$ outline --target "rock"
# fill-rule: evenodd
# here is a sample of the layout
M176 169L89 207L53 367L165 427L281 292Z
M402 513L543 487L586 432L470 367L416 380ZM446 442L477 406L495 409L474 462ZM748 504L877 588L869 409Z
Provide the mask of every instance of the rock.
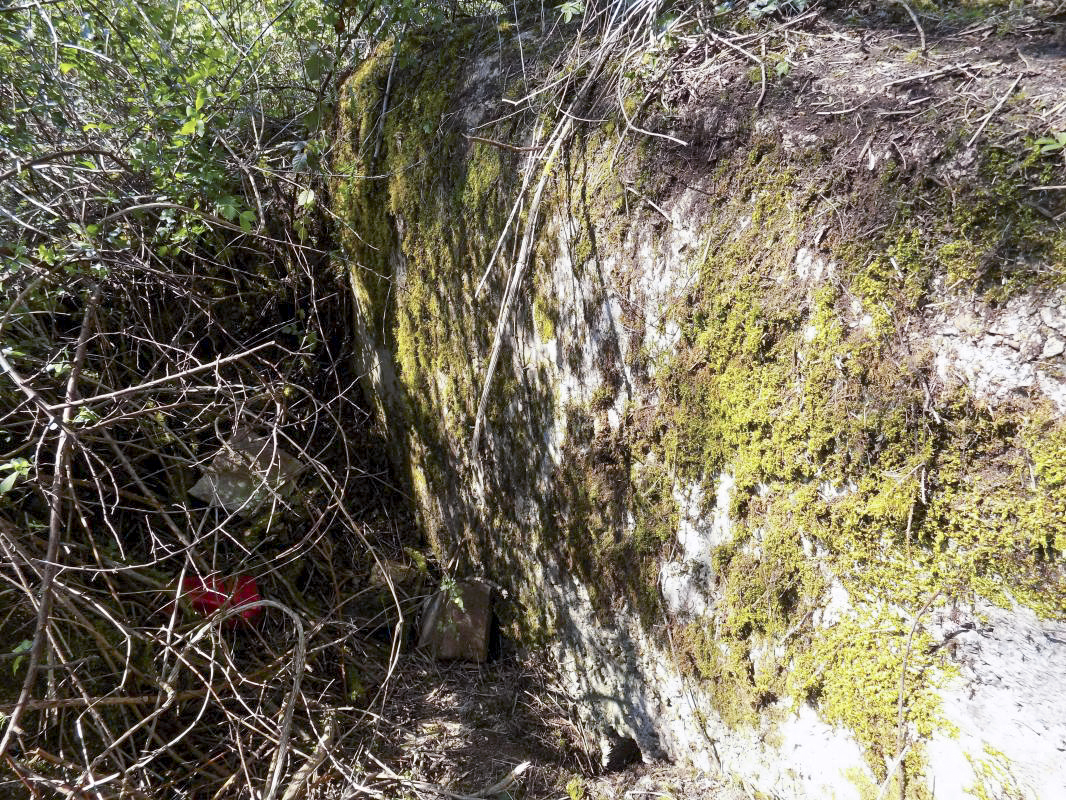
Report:
M443 588L430 598L423 613L422 626L418 647L438 659L471 661L480 663L487 660L492 611L491 600L491 588L483 582L470 581L455 584L449 588Z
M1052 328L1061 332L1063 329L1063 319L1057 308L1049 306L1044 306L1039 309L1039 316L1043 324L1048 327Z
M1018 317L1004 313L987 331L992 334L1009 338L1015 337L1019 334L1021 326Z
M877 796L896 736L900 661L908 647L907 712L936 707L935 689L954 674L923 651L926 616L913 601L934 586L968 598L988 586L1006 603L1055 579L1059 565L1025 555L1023 512L1044 498L1023 485L1013 514L1009 478L1023 449L1054 457L1052 443L1028 436L1030 416L1048 399L1066 415L1066 376L1059 382L1060 359L1037 361L1050 335L1065 339L1062 290L1019 279L994 287L946 273L948 261L967 258L974 274L1053 274L1056 267L999 220L975 219L975 247L988 236L990 266L962 240L942 254L924 230L952 229L951 208L936 198L986 185L978 150L970 148L937 177L949 154L929 131L912 159L908 131L823 124L852 105L851 67L827 72L838 94L820 90L820 108L772 104L752 122L767 154L754 174L741 146L715 152L713 125L687 154L684 186L660 168L678 155L663 149L616 161L614 146L584 148L571 185L591 190L586 220L565 202L547 212L537 241L536 294L553 324L548 337L527 303L509 319L510 358L503 358L483 442L467 448L473 413L465 381L440 382L438 364L483 364L484 313L460 253L479 246L486 200L499 202L498 188L434 210L421 201L424 191L450 197L449 170L424 170L426 184L389 180L399 213L380 215L383 269L396 264L395 322L378 324L380 281L366 270L351 270L360 304L361 369L369 375L412 482L423 525L449 552L477 534L482 557L495 563L526 609L516 631L547 644L585 731L614 728L654 758L653 739L673 761L725 773L764 797L849 800ZM908 792L946 797L1006 795L973 779L988 745L1010 757L980 770L1061 773L1061 751L996 744L1017 739L1027 715L1002 713L993 736L968 738L936 767L923 751L932 738L925 723L906 726ZM882 154L895 132L908 165L862 185L869 197L828 197L816 191L823 173L806 169L830 154L846 172ZM884 533L900 528L914 499L940 507L974 536L953 536L947 549L872 531L861 508L885 515ZM752 602L783 618L773 637L731 625L730 636L716 635L733 613L746 615ZM919 225L882 216L898 204L898 189L930 193ZM922 441L935 422L939 446L959 461L910 461L909 440ZM781 140L808 125L824 150L792 160ZM736 90L707 82L690 118L698 135L701 117ZM1022 697L1016 681L1005 696L977 679L962 689L1005 709ZM616 172L628 183L649 172L648 204L596 177ZM869 625L874 657L860 663L839 648ZM444 271L424 258L437 247L439 225L456 223L458 248L440 250ZM1046 670L1035 688L1049 706L1062 694ZM937 423L941 413L980 425L981 446L971 444L974 426ZM646 556L628 557L629 543L652 532ZM886 84L880 62L865 83L874 95ZM865 255L891 246L900 274L886 253L872 271ZM434 424L412 426L410 397ZM870 748L870 731L888 732L889 748ZM444 315L423 312L427 295L448 306ZM914 516L919 535L938 535L933 521ZM716 492L722 473L733 469L735 489ZM980 552L982 571L953 569ZM935 571L911 569L916 547ZM894 477L875 463L897 452ZM343 183L365 203L375 202L358 183ZM609 404L601 391L609 374L617 383ZM922 412L896 414L919 396ZM902 87L918 72L901 62ZM621 426L607 420L607 408L624 413ZM999 97L1006 88L985 84L986 96ZM1041 605L1057 605L1054 583ZM877 345L859 344L866 325ZM751 91L743 68L736 89ZM419 364L416 352L441 354ZM943 723L947 738L963 725Z
M422 573L417 566L392 559L384 558L375 564L370 577L372 585L384 587L391 584L396 587L403 587L417 590L421 588Z
M1052 358L1061 355L1066 349L1066 342L1057 337L1053 336L1048 338L1044 344L1043 349L1040 355L1042 359Z
M952 327L960 333L972 336L979 336L984 330L983 322L973 313L969 311L963 311L954 317L951 323Z
M219 506L229 513L234 513L246 518L254 517L273 495L292 485L304 468L298 460L280 448L276 448L272 438L258 436L239 428L216 454L200 479L189 491L192 496L212 506Z
M1041 357L1041 350L1043 343L1040 337L1036 333L1032 333L1025 341L1021 343L1018 349L1022 357L1026 360L1034 360Z

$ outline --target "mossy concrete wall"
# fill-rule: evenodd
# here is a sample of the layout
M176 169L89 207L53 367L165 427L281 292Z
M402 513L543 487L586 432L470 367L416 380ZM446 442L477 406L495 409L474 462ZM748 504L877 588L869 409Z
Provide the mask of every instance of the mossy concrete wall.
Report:
M498 102L520 85L516 51L492 27L413 38L399 50L385 46L346 82L339 110L332 202L357 304L365 369L425 533L444 569L484 574L510 593L501 613L512 637L551 648L590 721L635 735L647 757L667 757L726 772L767 797L875 797L886 779L894 797L1050 797L1065 784L1066 709L1058 688L1066 672L1066 493L1065 234L1059 208L1033 207L1029 187L1066 183L1063 166L1029 147L1012 152L972 145L946 128L901 146L897 128L817 118L782 96L756 113L751 80L722 81L709 100L673 109L667 122L690 146L626 135L616 119L577 128L553 174L535 254L493 383L483 442L471 451L475 413L510 262L488 263L515 200L531 117Z

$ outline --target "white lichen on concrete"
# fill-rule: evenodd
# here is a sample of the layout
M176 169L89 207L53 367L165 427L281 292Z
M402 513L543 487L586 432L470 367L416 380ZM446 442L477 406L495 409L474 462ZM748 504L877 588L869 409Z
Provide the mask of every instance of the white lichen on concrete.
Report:
M712 566L712 555L715 548L732 540L732 521L729 515L735 481L730 473L724 473L718 477L714 504L709 514L705 509L705 491L700 483L674 487L673 495L679 510L679 522L676 538L680 551L677 558L663 563L660 572L660 587L665 608L672 619L684 622L702 617L713 608L715 578Z
M982 303L959 300L945 305L948 310L938 310L931 321L932 335L928 340L934 354L934 364L938 378L948 385L964 384L989 405L996 406L1014 398L1042 395L1048 398L1060 413L1066 413L1066 362L1063 358L1063 338L1066 334L1066 317L1061 296L1042 298L1026 295L1010 299L1002 308L994 308Z
M847 800L861 800L863 793L856 780L857 775L864 777L868 785L874 785L876 779L864 762L858 742L844 728L828 726L809 705L803 705L797 712L789 716L779 727L780 744L779 750L787 763L791 765L793 780L802 785L806 796Z
M1040 620L1026 608L1002 609L982 602L971 609L935 613L930 627L947 652L958 673L940 691L943 715L958 732L954 735L936 734L928 745L931 785L937 798L963 798L991 775L981 775L981 761L1000 760L1000 780L1013 782L1013 786L986 786L986 796L1008 796L1036 800L1061 797L1066 786L1066 656L1066 623ZM1009 788L1019 794L1006 794Z
M822 254L815 250L805 247L800 247L797 251L793 266L796 279L801 283L807 285L819 285L825 280L830 280L834 277L836 266Z
M637 614L625 608L614 613L610 627L602 624L583 585L562 568L537 566L533 578L551 607L559 609L560 636L552 645L561 680L573 695L587 724L594 730L610 728L635 739L648 761L666 756L677 763L739 779L747 789L772 797L863 800L854 778L857 774L873 779L851 732L822 722L815 710L804 704L794 711L788 698L776 703L775 714L781 721L777 728L759 727L736 729L725 723L714 710L713 700L700 684L678 671L673 655L643 627Z

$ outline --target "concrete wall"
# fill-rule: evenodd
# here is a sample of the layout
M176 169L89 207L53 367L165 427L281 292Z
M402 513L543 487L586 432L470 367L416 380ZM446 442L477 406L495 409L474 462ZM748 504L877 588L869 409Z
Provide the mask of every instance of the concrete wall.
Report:
M952 137L952 98L920 129L868 116L845 120L811 114L820 96L847 97L855 76L845 71L776 87L756 111L758 89L744 70L721 71L649 124L691 144L624 134L618 111L592 107L561 154L548 186L533 259L512 314L479 448L471 449L471 432L514 247L507 239L500 263L488 264L512 208L528 153L468 137L525 146L533 112L481 127L511 110L498 100L517 88L517 47L477 28L381 51L347 82L339 116L333 204L359 310L366 369L427 536L442 565L460 575L482 573L509 591L501 612L511 636L550 648L590 724L635 736L647 758L666 757L726 773L767 797L873 798L902 761L906 797L1054 797L1066 783L1066 641L1063 551L1066 546L1066 377L1063 291L1066 234L1028 203L1031 180L1065 183L1062 166Z

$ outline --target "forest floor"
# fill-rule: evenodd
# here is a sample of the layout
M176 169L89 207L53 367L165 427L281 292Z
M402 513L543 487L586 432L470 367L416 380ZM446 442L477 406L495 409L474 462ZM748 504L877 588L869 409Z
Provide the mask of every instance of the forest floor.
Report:
M550 666L542 655L507 652L486 664L440 663L415 653L405 658L405 666L396 673L380 715L388 724L376 726L373 741L363 742L382 768L371 780L389 797L389 788L420 797L498 797L534 800L617 800L651 797L703 800L736 800L745 796L719 778L665 762L647 764L637 761L620 770L604 771L596 732L583 729L570 699L553 680ZM503 792L488 794L484 789L497 785L525 761L530 764Z

